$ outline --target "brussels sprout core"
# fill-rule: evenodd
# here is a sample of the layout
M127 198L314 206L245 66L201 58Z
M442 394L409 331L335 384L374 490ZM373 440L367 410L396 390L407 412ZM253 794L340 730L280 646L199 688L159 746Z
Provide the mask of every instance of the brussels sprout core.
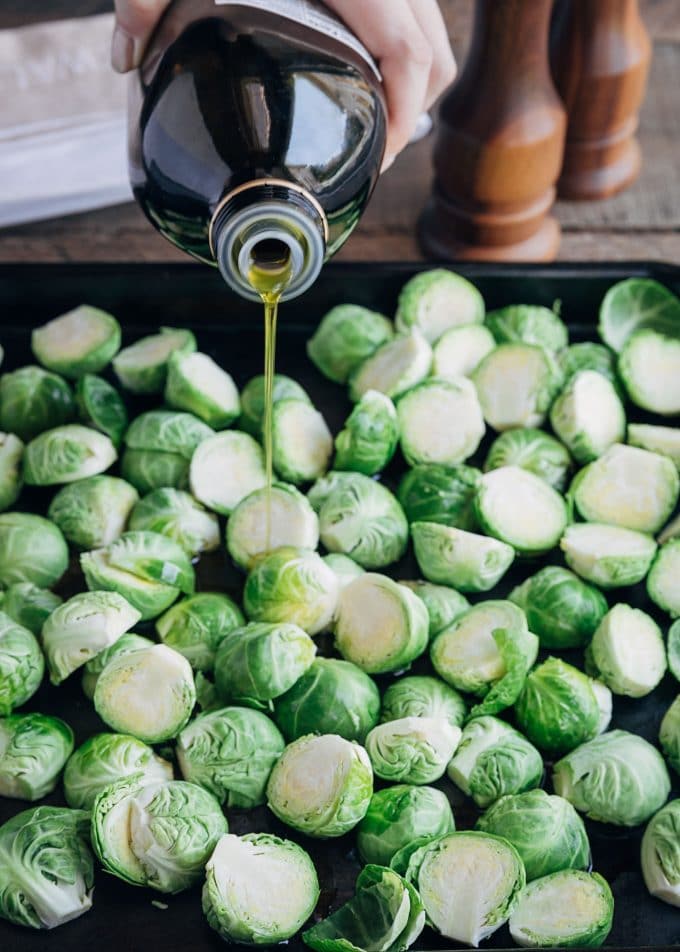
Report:
M599 874L575 870L564 870L535 881L523 890L510 919L510 931L513 939L519 946L532 948L551 947L596 947L602 945L611 930L614 910L614 900L609 885Z

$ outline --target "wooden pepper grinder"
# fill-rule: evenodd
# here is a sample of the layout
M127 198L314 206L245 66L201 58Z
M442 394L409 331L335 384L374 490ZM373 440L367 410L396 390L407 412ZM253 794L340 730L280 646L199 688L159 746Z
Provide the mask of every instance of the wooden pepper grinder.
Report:
M435 187L420 221L420 241L427 254L442 259L545 261L554 259L559 245L560 227L548 213L555 199L555 186L561 167L566 124L565 111L552 83L549 66L548 45L552 0L477 0L470 52L461 75L443 100L434 151Z
M641 164L641 153L635 134L638 123L638 112L643 100L651 57L651 43L639 13L638 0L568 0L559 4L556 11L552 42L553 75L568 112L568 128L563 169L558 185L559 195L571 199L601 199L622 190L637 177Z

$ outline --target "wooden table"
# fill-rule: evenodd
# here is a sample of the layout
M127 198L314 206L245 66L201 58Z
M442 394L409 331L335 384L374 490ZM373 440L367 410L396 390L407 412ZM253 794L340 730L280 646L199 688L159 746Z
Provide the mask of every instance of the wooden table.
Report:
M617 260L656 259L680 263L680 0L641 0L642 13L654 40L654 58L646 101L642 112L640 136L644 157L643 173L637 183L624 194L603 202L558 203L557 213L564 230L559 260ZM0 231L0 261L158 261L185 260L182 254L161 238L151 227L133 203L96 212ZM339 256L345 260L418 260L421 256L415 240L415 222L429 192L432 137L408 148L382 180L358 230ZM113 7L109 0L2 0L0 7L0 28L14 27L41 20L105 12ZM473 0L441 0L459 62L464 57L469 31Z

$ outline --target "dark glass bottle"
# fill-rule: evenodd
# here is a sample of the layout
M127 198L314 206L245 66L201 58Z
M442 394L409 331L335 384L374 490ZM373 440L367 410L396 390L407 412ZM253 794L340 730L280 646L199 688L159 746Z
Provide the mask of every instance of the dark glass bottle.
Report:
M354 228L377 181L384 150L386 119L379 74L360 44L312 0L246 0L240 3L211 0L174 0L159 24L129 90L129 163L134 195L149 219L166 238L200 260L218 265L227 282L245 297L258 298L247 278L258 245L273 239L287 244L294 273L284 298L295 297L314 281L324 261L339 249Z

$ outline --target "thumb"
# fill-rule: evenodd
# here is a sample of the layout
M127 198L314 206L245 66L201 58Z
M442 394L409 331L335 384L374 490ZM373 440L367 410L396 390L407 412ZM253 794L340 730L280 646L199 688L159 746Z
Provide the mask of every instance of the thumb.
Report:
M115 0L116 25L112 39L111 60L113 68L119 72L126 72L138 66L141 60L148 39L159 18L169 4L170 0Z

